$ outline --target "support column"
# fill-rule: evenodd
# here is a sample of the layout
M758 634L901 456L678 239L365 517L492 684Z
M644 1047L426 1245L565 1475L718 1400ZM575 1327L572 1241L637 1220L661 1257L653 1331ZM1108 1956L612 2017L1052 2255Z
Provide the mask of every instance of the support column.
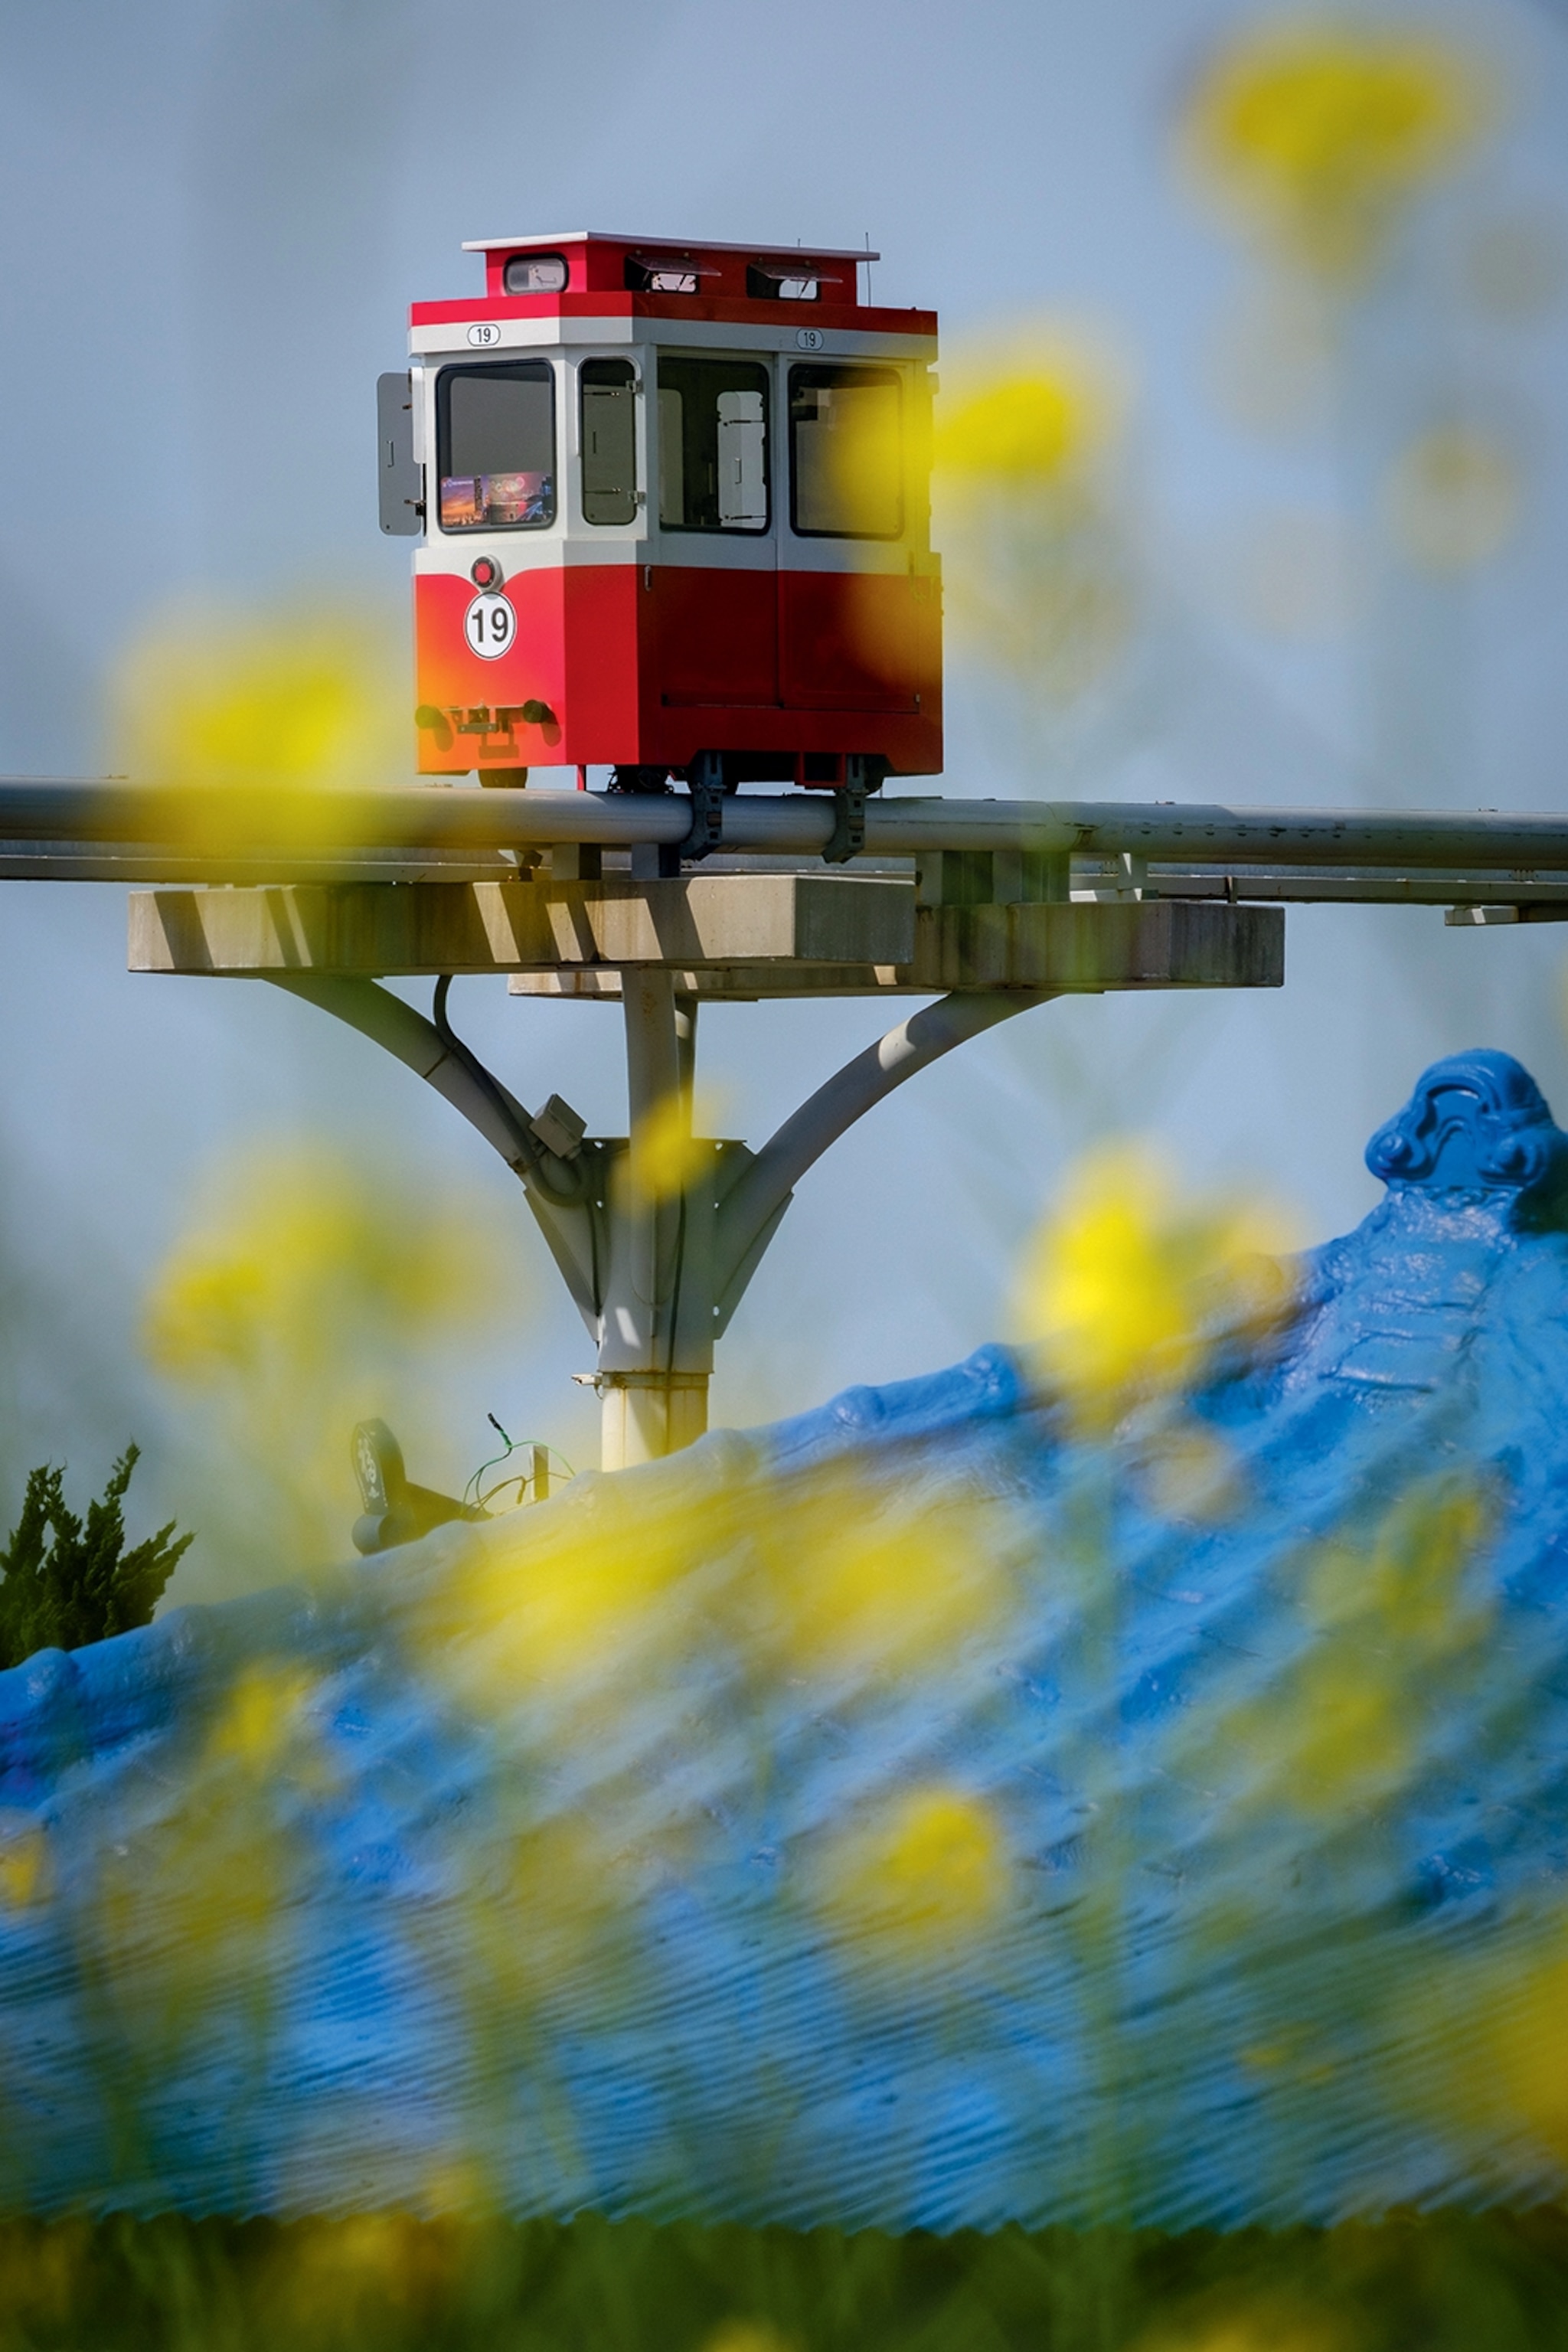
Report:
M601 1416L601 1468L615 1469L661 1458L689 1444L707 1432L709 1374L601 1372L600 1379Z
M697 1018L695 1001L677 994L668 971L630 968L623 971L629 1118L627 1149L612 1170L609 1202L609 1260L598 1368L602 1409L601 1463L607 1469L661 1457L692 1442L707 1427L707 1397L712 1360L713 1152L693 1144L690 1126Z

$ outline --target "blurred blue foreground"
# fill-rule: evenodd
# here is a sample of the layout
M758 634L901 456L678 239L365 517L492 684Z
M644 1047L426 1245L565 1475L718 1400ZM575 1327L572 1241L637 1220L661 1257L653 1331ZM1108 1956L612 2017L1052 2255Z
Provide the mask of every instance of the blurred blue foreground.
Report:
M664 2216L904 2230L1128 2221L1173 2228L1372 2216L1397 2204L1535 2202L1568 2186L1568 1143L1517 1065L1480 1053L1436 1066L1368 1153L1388 1197L1354 1234L1300 1260L1287 1310L1264 1330L1214 1332L1195 1387L1099 1418L1036 1388L1005 1350L751 1434L716 1433L672 1462L575 1484L554 1502L239 1603L177 1611L146 1631L0 1675L0 2203L289 2215L375 2207Z

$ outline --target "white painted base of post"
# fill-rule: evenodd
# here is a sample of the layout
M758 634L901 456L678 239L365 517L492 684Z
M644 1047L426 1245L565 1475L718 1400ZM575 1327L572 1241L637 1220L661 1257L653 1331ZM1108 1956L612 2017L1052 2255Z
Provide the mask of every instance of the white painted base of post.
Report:
M601 1402L601 1466L608 1471L662 1458L691 1444L707 1431L709 1373L605 1372L598 1379Z

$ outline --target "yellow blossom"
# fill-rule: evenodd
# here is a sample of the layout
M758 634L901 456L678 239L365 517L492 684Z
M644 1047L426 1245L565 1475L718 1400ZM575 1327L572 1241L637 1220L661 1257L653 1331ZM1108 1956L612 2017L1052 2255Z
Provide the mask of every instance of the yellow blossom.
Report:
M320 604L252 614L176 609L151 626L124 654L110 682L110 755L116 770L173 789L166 822L191 850L216 851L260 838L301 848L321 847L346 835L332 796L339 786L385 784L409 764L392 631L379 632L341 607Z
M945 486L964 493L994 487L1012 490L1062 482L1097 458L1120 430L1126 404L1121 371L1102 344L1082 330L1044 325L1017 329L992 342L978 341L955 355L935 412L932 465Z
M1428 1752L1434 1711L1449 1707L1480 1649L1491 1609L1469 1581L1471 1566L1491 1524L1486 1497L1463 1483L1437 1476L1400 1496L1364 1538L1348 1533L1308 1550L1294 1571L1298 1604L1311 1633L1299 1656L1268 1685L1237 1706L1212 1711L1194 1736L1207 1756L1246 1760L1254 1807L1289 1822L1308 1818L1345 1820L1394 1793Z
M960 349L946 368L935 415L932 476L933 523L943 554L951 623L981 659L1010 674L1030 698L1068 705L1106 676L1132 635L1140 604L1138 570L1128 530L1120 457L1129 393L1121 361L1093 331L1069 323L1032 322Z
M818 1885L822 1905L851 1944L863 1943L879 1957L913 1957L973 1943L994 1927L1013 1889L1013 1868L1005 1831L992 1809L981 1798L960 1789L934 1785L908 1791L838 1832L821 1864Z
M733 2319L724 2323L701 2344L700 2352L795 2352L791 2341L768 2323L752 2319Z
M840 1675L904 1675L950 1664L962 1644L994 1629L1008 1595L1004 1563L1007 1531L998 1512L964 1495L940 1503L926 1496L917 1504L885 1499L830 1473L814 1481L808 1492L783 1495L757 1512L752 1538L765 1571L750 1591L758 1651L785 1671Z
M1043 1374L1090 1417L1119 1411L1138 1396L1173 1391L1197 1374L1216 1329L1258 1319L1283 1301L1288 1279L1275 1255L1285 1234L1279 1216L1244 1201L1184 1201L1162 1163L1142 1150L1117 1146L1089 1157L1068 1181L1059 1202L1035 1239L1026 1262L1020 1313L1021 1336L1034 1350Z
M657 1202L679 1197L711 1156L712 1144L693 1127L711 1129L718 1122L720 1107L713 1097L704 1095L695 1099L683 1089L663 1096L639 1122L630 1141L626 1181L642 1199Z
M1517 529L1523 502L1520 469L1510 453L1492 433L1474 425L1452 425L1436 428L1416 437L1398 455L1383 488L1384 511L1400 551L1422 571L1450 575L1478 567L1500 551Z
M1495 79L1482 59L1440 35L1411 27L1374 26L1329 16L1268 19L1227 38L1209 60L1193 89L1184 126L1184 152L1201 181L1226 206L1290 260L1326 278L1354 282L1375 264L1402 207L1414 195L1455 170L1489 125L1498 106Z
M11 1911L26 1909L43 1899L48 1889L48 1854L45 1833L29 1814L16 1811L0 1813L0 1918Z
M376 1412L395 1423L415 1399L422 1419L439 1410L416 1367L416 1354L496 1328L519 1305L517 1235L483 1200L416 1193L405 1181L370 1175L329 1150L302 1142L258 1146L216 1171L208 1204L195 1212L156 1274L144 1308L143 1344L153 1365L184 1392L192 1416L204 1425L204 1493L195 1510L207 1531L216 1519L229 1546L270 1543L290 1561L342 1551L356 1504L347 1450L353 1423Z

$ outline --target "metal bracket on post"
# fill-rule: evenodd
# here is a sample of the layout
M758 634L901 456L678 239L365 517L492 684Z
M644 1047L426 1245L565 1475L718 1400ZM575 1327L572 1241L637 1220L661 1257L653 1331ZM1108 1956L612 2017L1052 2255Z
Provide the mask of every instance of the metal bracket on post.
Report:
M880 788L881 768L862 755L849 755L845 760L845 782L835 790L835 824L822 854L826 863L846 863L864 850L867 804L868 793Z
M559 1159L527 1111L451 1032L442 994L439 1026L373 979L326 972L280 972L264 974L269 983L337 1017L388 1051L441 1093L493 1147L523 1182L529 1205L586 1327L596 1335L604 1314L601 1268L607 1239L602 1229L602 1172L593 1165L604 1147L581 1143L569 1161Z
M725 795L721 754L712 751L700 753L687 771L692 810L690 831L679 847L679 857L699 862L721 845L722 837L722 805Z

